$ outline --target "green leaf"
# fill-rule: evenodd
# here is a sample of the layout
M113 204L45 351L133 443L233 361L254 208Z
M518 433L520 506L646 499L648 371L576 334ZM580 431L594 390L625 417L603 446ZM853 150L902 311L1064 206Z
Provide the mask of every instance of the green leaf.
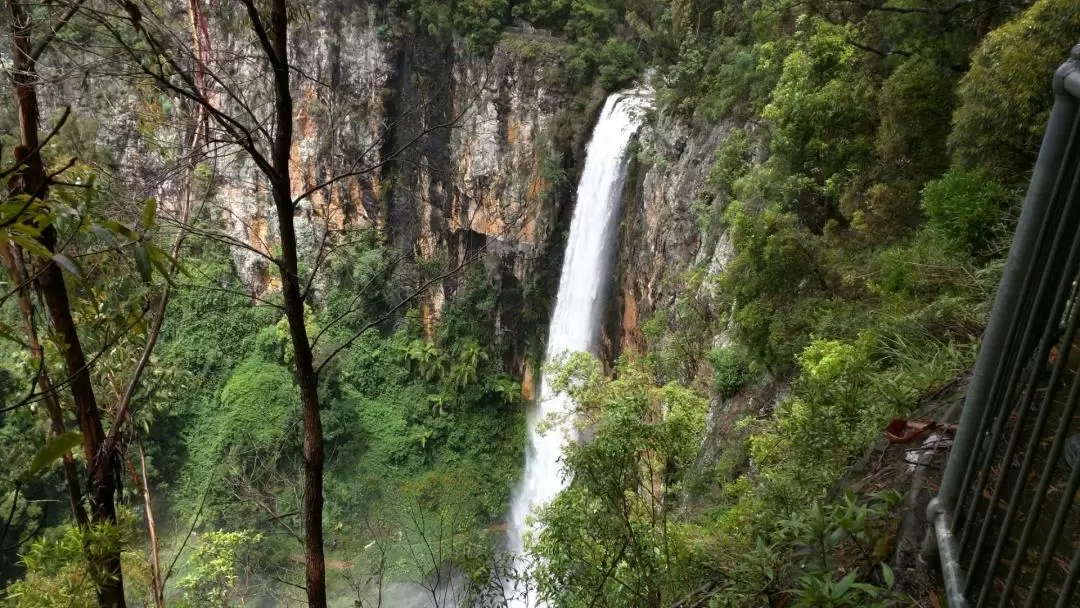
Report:
M117 246L119 245L114 232L98 224L92 224L89 229L103 241L110 246Z
M145 230L151 229L154 225L157 208L157 203L155 198L151 197L146 200L141 214L140 223L141 227Z
M21 246L27 251L36 256L47 259L51 257L50 251L34 239L18 233L11 233L10 239Z
M81 432L69 431L48 441L35 455L28 469L20 478L24 481L30 479L65 453L80 445L82 438Z
M152 276L152 267L149 254L143 243L136 243L134 250L136 266L141 277L146 283L150 283Z
M872 597L876 597L880 595L882 591L882 589L870 584L864 583L855 583L851 585L851 589L863 592L865 594Z
M842 597L849 590L853 583L855 583L858 573L857 571L852 571L843 578L836 586L834 590L837 597Z
M21 222L13 224L10 228L10 230L24 235L37 238L41 236L41 232L37 228Z
M155 269L161 274L170 287L175 288L177 285L173 280L167 268L157 255L150 256L150 260Z
M139 241L139 235L137 234L127 226L115 221L102 221L101 225L115 233L120 235L130 240L135 241Z
M151 242L146 242L146 246L149 256L150 261L171 287L177 287L172 279L170 271L179 268L175 261L170 257L168 253Z
M25 195L16 195L7 197L7 202L0 204L0 217L5 217L22 211L25 205L25 202L28 197Z
M891 590L893 587L895 579L894 574L891 568L885 563L881 563L882 569L883 579L885 583L886 588Z
M52 256L52 260L57 264L81 281L82 277L79 269L72 260L63 254L57 253Z

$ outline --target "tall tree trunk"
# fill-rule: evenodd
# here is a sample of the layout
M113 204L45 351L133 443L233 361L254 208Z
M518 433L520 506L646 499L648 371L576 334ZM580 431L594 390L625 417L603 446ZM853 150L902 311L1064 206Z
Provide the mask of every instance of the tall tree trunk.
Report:
M302 515L304 525L306 586L309 607L326 608L324 543L323 538L323 492L324 444L316 373L304 318L304 304L299 282L297 248L290 174L293 125L293 104L290 88L286 0L273 0L271 5L269 36L270 48L266 49L274 72L275 92L275 129L271 152L273 197L278 217L282 256L279 262L284 304L294 350L295 376L300 390L303 428L304 488Z
M304 526L307 593L310 607L321 608L326 606L324 544L322 531L324 447L317 382L313 364L313 357L304 323L304 307L296 271L296 246L292 212L284 213L279 206L279 226L282 245L282 265L281 274L285 307L294 353L296 379L300 389L303 428L304 488L302 511Z
M45 357L34 321L34 312L27 283L29 275L26 271L22 253L18 247L13 245L0 248L0 255L12 281L17 284L16 293L32 359L39 370L36 378L50 422L50 437L57 437L66 431L63 413L59 400L45 365ZM73 517L80 529L85 530L89 523L88 517L82 501L82 491L77 469L71 451L66 451L62 456L62 473L68 492L69 505Z
M75 405L76 419L82 433L83 448L90 475L91 520L96 523L116 523L114 498L116 487L114 472L114 455L102 450L105 435L86 360L71 312L65 281L60 267L51 260L46 260L36 282L44 300L55 331L63 344L61 348ZM22 162L22 192L42 200L48 195L48 182L41 156L38 130L39 108L36 87L35 59L31 44L32 24L18 0L8 0L12 31L13 79L14 96L19 115ZM99 603L108 608L125 607L119 550L96 557L90 556L90 569L96 584ZM41 243L50 252L56 252L56 230L50 226L42 230Z
M115 524L117 520L114 500L116 488L114 453L104 450L105 435L86 360L72 316L64 279L60 267L49 260L37 281L56 332L63 342L63 355L70 381L76 416L83 438L83 448L90 476L91 520L96 524ZM94 560L90 564L97 588L99 604L111 608L125 606L119 551L111 551ZM51 228L43 231L42 244L52 252L55 247L56 232Z
M155 606L159 608L165 608L163 575L161 570L159 554L159 546L157 534L156 521L153 510L151 493L149 488L145 453L142 441L139 437L136 441L140 463L140 489L142 494L147 523L150 546L151 583Z

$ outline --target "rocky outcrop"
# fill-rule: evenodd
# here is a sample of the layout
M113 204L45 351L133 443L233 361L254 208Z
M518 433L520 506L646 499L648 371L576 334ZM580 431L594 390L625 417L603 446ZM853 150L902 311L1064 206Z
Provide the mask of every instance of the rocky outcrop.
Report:
M294 127L292 190L303 198L295 213L302 260L312 265L326 246L348 242L357 230L378 230L414 284L401 285L400 297L410 293L430 275L416 269L433 261L446 270L477 259L499 294L501 312L493 321L497 328L513 329L514 351L521 355L528 332L520 332L522 322L545 327L561 260L561 231L568 222L576 170L587 138L595 92L572 90L553 72L561 68L536 50L561 45L556 39L535 40L529 32L509 33L489 54L474 55L463 42L410 25L404 17L388 13L385 3L320 0L292 27L290 55L293 66ZM84 93L73 83L52 97L75 104L81 135L94 151L80 156L105 168L135 197L156 196L161 210L178 209L185 178L179 151L184 118L177 102L148 86L140 89L94 74ZM235 146L217 144L199 169L208 194L200 205L230 243L236 270L254 298L276 290L276 275L267 258L277 250L276 218L263 177L252 160ZM207 88L225 111L242 118L255 133L271 124L271 89L266 65L248 51L251 40L210 19L206 62L223 79ZM432 285L423 304L432 323L459 287L460 276L452 274Z
M676 118L660 115L643 128L640 134L638 152L632 160L623 202L618 279L613 288L607 326L607 342L612 356L625 350L642 350L645 346L641 328L657 311L672 311L678 297L687 295L687 273L697 269L705 274L700 289L709 289L709 279L720 274L733 253L727 235L704 222L705 216L726 205L726 199L706 188L706 179L717 149L721 146L735 125L722 121L709 130L695 131Z
M545 159L554 156L555 141L546 131L565 100L564 93L544 86L544 68L515 55L510 45L499 45L490 56L476 57L458 43L433 37L396 38L388 33L388 20L370 7L340 6L296 39L295 58L301 78L296 102L293 191L305 192L345 174L331 186L316 190L300 209L300 231L313 251L327 234L366 228L380 229L405 259L431 261L450 251L449 266L482 252L503 257L517 280L525 279L535 253L550 237L559 204L543 174ZM275 235L260 233L262 226L273 225L271 208L248 188L236 186L252 183L250 168L240 163L232 175L223 175L217 203L235 238L269 247ZM256 253L240 249L236 262L256 295L274 286L264 281ZM455 281L451 279L433 289L429 306L436 316Z

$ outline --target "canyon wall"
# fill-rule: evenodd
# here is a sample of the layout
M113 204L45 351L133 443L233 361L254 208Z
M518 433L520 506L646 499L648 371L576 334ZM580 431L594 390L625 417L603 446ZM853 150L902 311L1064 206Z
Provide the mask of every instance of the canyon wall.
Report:
M395 258L413 266L436 261L446 270L477 260L500 299L494 325L505 334L519 371L528 355L537 358L556 289L577 176L597 110L605 95L600 89L570 91L550 50L563 42L528 30L508 32L488 54L474 54L462 41L409 26L378 3L325 0L290 34L294 97L293 192L310 193L296 208L302 258L315 263L321 248L339 245L360 229L378 230ZM617 271L611 285L603 353L609 364L622 351L646 349L642 326L658 312L672 311L680 297L686 298L687 273L704 273L703 291L732 255L727 236L702 220L702 209L721 209L727 200L710 193L705 183L717 149L736 125L724 122L696 131L674 116L652 116L638 137L624 194ZM116 98L103 78L99 86L71 87L55 98L72 100L84 117L85 139L97 139L97 162L110 165L136 196L158 196L164 208L174 208L182 190L175 168L179 130L156 115L169 114L168 101L154 95ZM230 240L235 267L254 298L275 290L277 278L266 257L276 251L276 217L259 171L247 155L223 146L210 161L212 189L207 211ZM270 77L255 61L221 66L241 89L247 108L223 100L232 111L268 117ZM461 284L461 273L450 273L430 287L422 304L426 321L432 325ZM226 41L209 52L220 57L239 56L247 40L227 32L212 32L211 39Z

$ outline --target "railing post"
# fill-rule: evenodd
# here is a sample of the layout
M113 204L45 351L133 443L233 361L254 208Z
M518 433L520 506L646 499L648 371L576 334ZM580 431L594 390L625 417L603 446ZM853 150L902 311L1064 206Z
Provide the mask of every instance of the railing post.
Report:
M1055 104L1043 140L992 310L989 324L985 331L972 378L968 388L961 417L937 498L943 511L952 513L967 462L975 445L980 421L987 413L989 395L998 358L1005 346L1010 323L1017 305L1026 270L1034 253L1036 239L1050 203L1051 195L1067 144L1067 132L1076 115L1080 85L1080 44L1072 49L1071 58L1059 68L1054 77Z
M983 419L994 414L995 404L988 402L994 390L996 372L1008 346L1014 318L1023 296L1026 276L1037 253L1040 234L1053 201L1053 194L1069 145L1070 133L1080 107L1080 44L1072 49L1070 58L1056 72L1053 81L1055 100L1006 263L964 402L962 413L938 494L928 507L927 516L930 526L924 558L932 558L936 549L951 606L967 606L963 593L965 581L956 540L953 534L953 519L969 463L980 440L981 429L989 428Z

